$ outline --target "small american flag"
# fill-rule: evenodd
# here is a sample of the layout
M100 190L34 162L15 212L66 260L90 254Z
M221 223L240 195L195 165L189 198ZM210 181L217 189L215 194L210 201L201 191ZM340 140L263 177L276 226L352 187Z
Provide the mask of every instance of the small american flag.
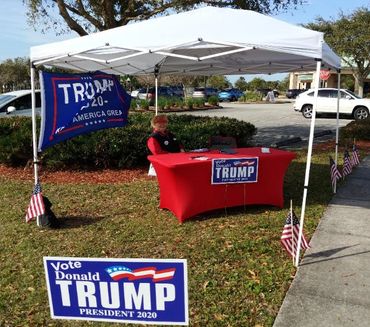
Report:
M31 198L29 206L27 210L26 217L26 222L28 222L37 217L45 213L45 208L42 193L41 187L40 183L37 183L34 188Z
M299 221L294 212L295 211L291 211L288 215L284 226L281 238L281 243L290 256L295 257L297 252L299 232L299 228L300 226ZM302 234L301 245L301 249L306 249L310 247L303 233Z
M330 156L330 164L331 178L332 186L333 190L334 190L337 179L338 181L341 177L342 179L342 176L337 168L337 167L333 159Z
M352 164L348 151L346 150L344 154L344 159L343 168L342 172L343 178L348 175L352 172Z
M358 150L355 144L353 144L352 155L352 166L357 166L360 162L360 158Z

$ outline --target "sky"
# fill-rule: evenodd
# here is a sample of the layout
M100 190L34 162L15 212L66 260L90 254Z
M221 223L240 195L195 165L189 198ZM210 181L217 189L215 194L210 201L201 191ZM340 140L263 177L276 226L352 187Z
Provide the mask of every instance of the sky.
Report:
M66 34L61 36L57 36L52 32L44 34L38 31L34 31L27 23L26 11L22 0L0 0L0 62L6 59L13 59L17 57L29 57L30 46L59 41L65 39L76 37L76 33ZM298 9L290 9L285 13L276 14L274 17L293 24L305 24L314 21L319 15L325 19L336 19L341 10L347 15L356 9L363 6L370 7L370 0L304 0L305 4L298 7ZM269 76L259 76L267 80L275 80L283 78L285 74L277 74ZM243 77L248 81L258 75L248 75ZM232 83L239 78L239 76L233 76L228 78Z

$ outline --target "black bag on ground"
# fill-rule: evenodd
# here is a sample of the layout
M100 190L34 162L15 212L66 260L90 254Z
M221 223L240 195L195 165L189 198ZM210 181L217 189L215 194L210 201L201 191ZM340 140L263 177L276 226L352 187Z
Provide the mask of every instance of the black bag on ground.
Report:
M56 228L60 227L60 222L56 217L53 211L51 210L52 204L49 199L45 196L43 196L44 205L45 209L45 213L44 214L39 216L39 223L41 227L45 227Z

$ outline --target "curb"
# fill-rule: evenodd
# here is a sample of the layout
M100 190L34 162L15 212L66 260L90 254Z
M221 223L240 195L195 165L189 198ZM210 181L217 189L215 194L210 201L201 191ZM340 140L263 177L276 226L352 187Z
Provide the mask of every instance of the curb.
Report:
M277 142L271 145L273 147L279 147L288 145L300 142L303 140L299 137L294 137L292 138Z
M295 137L288 139L284 140L271 144L271 147L275 147L279 148L280 147L285 146L304 141L301 137ZM314 138L318 138L324 136L330 135L334 133L330 130L325 130L323 131L322 131L314 133Z
M332 134L332 131L330 130L326 130L322 131L314 133L314 138L318 138L319 137L328 135Z

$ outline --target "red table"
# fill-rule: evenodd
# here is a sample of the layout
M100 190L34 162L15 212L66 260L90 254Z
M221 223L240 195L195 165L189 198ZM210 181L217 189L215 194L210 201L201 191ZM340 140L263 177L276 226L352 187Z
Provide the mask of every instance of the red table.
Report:
M253 204L265 204L283 207L283 183L286 170L291 162L295 157L295 153L269 148L270 153L262 153L261 148L237 148L235 154L227 154L216 151L201 153L190 152L155 155L148 156L156 171L160 190L160 208L170 209L180 222L200 213L221 208ZM212 159L247 158L249 157L258 157L258 182L252 183L212 185L211 180ZM208 160L194 160L194 156L201 156L208 157Z

